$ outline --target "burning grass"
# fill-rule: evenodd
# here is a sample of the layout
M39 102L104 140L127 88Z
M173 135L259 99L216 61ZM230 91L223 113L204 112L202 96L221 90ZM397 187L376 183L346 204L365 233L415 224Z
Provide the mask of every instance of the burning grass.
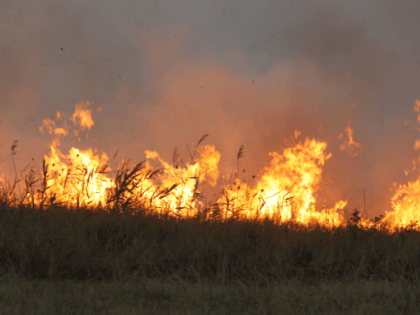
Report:
M151 281L162 283L171 279L202 287L209 285L230 286L240 284L240 291L275 287L293 281L316 287L319 283L361 281L377 283L417 285L420 274L420 233L413 222L418 218L417 198L420 185L411 183L400 187L392 200L394 211L373 220L361 218L357 210L348 218L338 212L348 204L340 199L332 209L316 209L316 192L321 182L322 167L332 155L326 153L327 144L313 139L297 140L300 132L295 132L294 143L282 153L271 152L272 162L250 183L239 178L239 161L245 155L242 145L237 154L237 174L222 186L215 200L206 200L205 187L217 187L219 175L218 165L221 155L213 145L202 145L208 135L203 135L193 148L188 147L189 162L179 159L178 149L174 150L172 164L165 162L157 152L146 151L147 160L136 164L123 160L112 173L106 153L99 154L91 149L83 151L73 147L66 156L59 149L59 137L71 134L80 137L79 131L93 126L88 103L84 103L69 120L80 130L70 130L64 114L57 113L57 120L64 122L64 128L51 120L44 120L41 130L46 130L56 137L50 147L50 154L44 157L42 168L28 167L19 173L13 163L14 180L0 179L0 272L3 278L13 275L33 281L47 280L104 283L123 280L144 283ZM406 295L403 311L410 309L410 295ZM17 141L12 146L12 160L16 153ZM142 294L156 294L143 288ZM160 305L163 298L154 303Z
M293 279L305 282L314 283L324 280L371 279L393 280L401 277L416 284L420 268L420 234L413 225L402 228L390 227L381 217L372 222L361 218L357 210L346 220L335 211L319 212L314 210L311 179L317 182L320 171L317 166L307 155L309 151L318 156L318 164L324 161L323 148L308 140L281 156L277 154L271 166L267 167L256 189L236 181L230 186L226 186L217 202L204 204L198 184L208 170L215 171L214 147L198 148L204 137L197 143L198 160L191 154L192 163L179 162L182 167L167 164L155 153L149 152L149 157L160 161L164 168L154 168L146 161L130 166L126 160L120 164L112 181L107 173L107 166L97 158L89 158L79 152L65 165L58 163L52 166L44 161L41 176L32 167L12 182L2 182L0 194L0 266L4 273L16 273L22 277L43 279L104 280L133 278L158 278L176 276L193 283L205 281L222 284L227 284L239 281L248 285L264 286ZM295 196L279 193L275 206L270 207L262 187L277 186L270 181L270 175L277 174L272 168L280 168L285 175L276 181L291 183L304 181L304 194L291 185L288 193L295 192ZM151 179L160 176L159 185ZM214 181L214 174L207 174L207 178ZM335 224L331 224L330 218L336 219ZM287 174L288 168L296 171ZM242 146L237 156L243 153Z
M207 303L217 313L270 310L307 313L311 306L324 311L338 310L336 304L347 305L345 297L354 285L349 283L369 283L383 293L385 287L417 286L420 273L420 233L413 224L399 229L382 218L371 221L361 218L357 210L346 220L335 212L314 212L312 199L311 185L306 184L306 193L293 198L291 191L299 192L294 187L279 195L275 207L265 208L269 202L263 191L263 183L255 188L236 181L222 190L222 196L214 203L204 204L199 185L203 172L214 164L200 158L189 163L177 162L183 166L163 164L163 168L152 168L146 161L131 166L128 161L123 161L116 170L115 176L111 181L106 165L97 160L80 158L80 153L75 160L69 159L68 165L58 164L63 171L54 170L44 161L41 175L32 167L12 182L2 181L0 192L0 271L2 279L19 276L18 284L30 280L30 286L41 281L48 281L47 288L57 283L89 283L90 291L99 283L108 284L125 292L138 292L136 309L155 310L173 309L175 300L181 313L197 308L180 303L180 286L190 293L183 297L184 302L193 299L198 306ZM404 291L378 297L366 289L378 305L386 305L405 314L420 307L412 302L420 293ZM302 162L305 144L290 151L289 165L282 168L293 167L293 157ZM328 301L309 290L320 287L332 299ZM219 300L228 293L231 298L227 298L223 305L209 301L210 295ZM333 283L339 283L347 288L339 297ZM336 225L322 219L322 213L337 219ZM316 163L307 160L307 168L317 174ZM80 289L72 284L70 294L73 298ZM295 173L295 181L306 177ZM208 147L197 152L211 152L212 148ZM116 304L101 307L110 311ZM158 185L152 178L162 176ZM300 292L312 294L311 300ZM281 155L277 155L278 163L283 163ZM158 155L150 154L151 158L159 159ZM363 302L357 307L365 310ZM74 304L85 302L79 298ZM234 295L248 297L235 299ZM288 294L289 301L281 297ZM390 305L389 298L397 303ZM11 305L9 300L2 307ZM26 297L27 289L20 298ZM125 293L120 299L127 300ZM133 283L139 284L133 289Z
M222 156L213 145L203 145L209 134L204 135L193 147L187 146L189 161L182 160L176 148L174 151L172 164L165 161L155 151L145 151L147 160L132 166L126 159L117 165L112 178L112 170L108 163L108 156L91 149L81 150L73 147L66 156L60 149L60 137L73 136L80 140L81 132L87 131L94 125L89 102L83 102L76 105L75 113L69 118L63 113L57 112L56 120L44 119L39 130L50 133L53 137L49 154L44 156L43 164L40 172L34 165L18 174L13 158L16 153L17 141L14 142L11 149L15 179L11 182L0 178L0 201L12 207L28 206L32 208L59 207L77 208L81 207L116 212L129 213L144 209L163 215L181 219L198 218L206 220L260 220L268 217L276 223L294 222L306 226L316 223L328 228L341 227L346 226L346 220L340 211L346 207L348 201L338 200L331 209L316 209L316 194L321 182L322 167L333 154L326 152L327 143L313 139L298 140L301 132L296 131L289 147L284 149L283 153L270 152L271 161L251 183L239 177L239 163L245 152L242 145L237 153L237 173L220 187L218 164ZM359 218L358 224L366 228L387 227L390 232L400 226L406 226L418 218L417 211L410 201L416 196L419 185L400 186L392 202L395 210L382 219L372 220ZM215 200L208 200L204 190L210 187L221 190ZM352 130L348 127L349 136Z

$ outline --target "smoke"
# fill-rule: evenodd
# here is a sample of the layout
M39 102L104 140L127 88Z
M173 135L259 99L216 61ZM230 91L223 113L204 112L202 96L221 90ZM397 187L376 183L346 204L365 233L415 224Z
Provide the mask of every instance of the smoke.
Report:
M37 130L44 118L54 118L57 110L71 117L77 104L89 100L93 109L101 107L102 111L93 111L94 125L85 140L69 139L62 142L64 152L74 145L80 148L94 147L105 151L111 156L119 148L119 155L137 161L145 158L144 150L156 150L168 161L175 146L182 149L196 141L204 134L210 134L209 139L222 154L221 171L227 173L236 171L236 155L243 143L245 155L240 161L241 176L249 178L269 162L269 151L282 152L295 130L300 130L303 136L326 141L332 156L325 165L319 202L330 206L340 198L349 200L349 207L364 207L362 189L366 189L366 204L370 217L388 210L394 182L401 183L418 178L415 170L406 177L403 171L412 169L412 160L417 157L413 147L418 135L412 108L419 97L420 49L420 8L417 1L356 1L337 3L333 1L195 1L191 0L169 1L45 1L5 0L0 3L0 156L5 161L2 171L11 163L10 148L14 140L19 140L15 161L21 166L33 162L39 165L51 138ZM357 154L340 149L346 140L346 129L349 125L353 131L352 138L361 147Z

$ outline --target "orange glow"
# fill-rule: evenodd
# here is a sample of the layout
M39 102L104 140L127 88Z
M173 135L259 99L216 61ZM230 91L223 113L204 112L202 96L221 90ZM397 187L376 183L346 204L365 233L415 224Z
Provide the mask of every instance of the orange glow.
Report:
M343 143L340 147L341 152L342 151L346 150L349 152L354 156L358 155L360 152L359 148L361 148L360 144L354 141L353 136L353 130L350 125L351 124L351 120L349 120L348 123L347 127L345 130L345 132L348 138L348 140ZM344 134L340 134L337 138L342 138Z
M406 226L419 221L420 215L420 175L416 181L405 184L399 185L394 195L391 200L393 211L387 213L384 219L388 223L393 226ZM420 100L416 100L413 110L418 113L420 109ZM417 150L420 148L420 139L415 141L414 149ZM416 167L416 162L413 158L413 171ZM420 124L420 115L418 115L417 120Z
M89 101L84 102L84 101L76 105L76 109L73 115L70 119L74 124L75 126L80 128L81 130L90 129L94 124L94 122L91 116L92 111L87 108L91 105Z
M113 186L112 180L103 173L106 169L107 155L103 152L101 156L91 150L82 151L72 147L69 153L66 157L56 148L54 143L51 147L51 152L50 156L45 156L45 161L48 166L47 189L45 193L39 196L38 201L53 199L57 203L72 205L89 206L87 205L97 206L106 203L107 193Z
M79 131L91 128L94 124L88 102L82 102L76 105L75 112L69 119L79 129L72 129L64 113L56 112L56 120L43 119L39 131L47 132L53 136L49 154L44 156L43 170L37 174L32 169L30 175L37 176L39 189L26 189L22 203L37 206L56 204L66 205L72 207L127 207L131 205L133 209L146 208L150 210L177 216L188 217L197 215L218 216L223 219L235 218L261 219L268 217L280 222L293 221L307 226L314 223L330 228L347 224L341 212L347 205L347 201L339 199L331 209L316 209L317 192L321 184L323 166L333 155L327 151L327 143L313 139L300 139L301 133L295 130L292 140L294 144L284 149L282 153L270 152L271 161L251 183L240 179L237 174L233 183L224 183L219 187L219 163L222 156L213 145L198 146L207 136L202 137L192 152L190 162L184 162L174 155L173 165L167 162L156 152L145 150L147 160L130 168L128 161L123 161L117 168L115 178L111 178L111 169L107 164L109 159L106 154L92 149L82 150L72 147L67 155L60 151L60 137L75 135L79 138ZM390 230L399 226L406 226L417 221L420 216L420 176L416 181L398 186L391 202L393 211L387 212L385 218L379 223L387 226ZM353 131L349 121L346 130L347 140L339 149L353 152L361 146L353 140ZM221 194L216 197L215 204L207 203L202 190L205 185L220 188ZM0 178L0 196L17 200L16 193L10 185ZM368 228L377 224L367 219L359 219L358 225ZM416 100L415 111L420 111L420 102ZM416 140L414 149L420 148L420 140ZM241 147L238 159L243 155ZM30 177L26 177L24 182L29 182Z
M416 180L418 181L408 183L403 185L399 185L397 190L391 201L392 205L393 211L386 214L385 219L388 223L394 226L406 226L419 221L418 220L420 215L420 179Z
M146 151L146 155L147 159L157 161L162 165L164 170L157 180L145 181L147 186L156 185L164 187L174 187L170 194L163 198L157 199L148 206L159 209L170 209L180 215L196 215L200 206L204 203L196 198L202 193L198 189L199 183L206 182L211 185L215 186L219 174L218 165L220 158L220 154L213 145L207 145L196 149L199 156L194 163L187 163L183 168L171 165L161 159L158 153L153 151ZM146 166L146 170L151 170L154 168L148 160ZM150 191L145 195L149 198L152 197L152 191Z
M55 122L49 119L45 119L42 121L42 125L39 127L39 131L42 132L44 132L44 128L48 133L53 134L55 127Z
M228 215L236 208L245 210L243 214L245 217L262 216L275 217L283 221L292 220L304 224L315 222L331 227L343 223L343 219L336 211L346 206L347 202L340 199L333 208L317 212L315 208L315 191L321 179L322 166L332 155L323 153L328 145L324 142L319 142L315 140L306 139L303 143L299 142L295 147L285 149L282 154L275 152L268 153L272 158L270 165L264 168L261 178L257 183L255 188L249 187L246 183L236 180L235 185L225 187L224 196L217 201L223 205L223 211ZM295 137L299 137L299 132L295 132Z

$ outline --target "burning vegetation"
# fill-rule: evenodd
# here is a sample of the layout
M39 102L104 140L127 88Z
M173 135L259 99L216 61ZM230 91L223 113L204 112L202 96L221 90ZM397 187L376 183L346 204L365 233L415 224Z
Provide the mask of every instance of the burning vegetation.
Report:
M77 104L74 114L67 119L64 113L56 112L56 120L43 119L39 132L47 132L54 137L50 146L50 154L44 156L42 171L38 171L33 167L20 178L16 177L13 183L2 181L1 192L2 202L10 206L24 206L39 207L52 206L100 208L112 211L133 211L144 209L169 216L231 219L256 219L269 218L279 223L291 221L307 226L313 223L330 228L345 225L346 220L340 211L347 205L347 201L338 200L332 209L315 209L316 199L316 192L320 185L323 166L332 155L326 153L327 143L307 138L303 141L298 141L301 132L295 131L295 145L284 150L282 154L270 151L271 163L264 168L255 183L250 184L239 179L239 160L243 155L243 145L238 152L238 172L234 181L220 188L220 196L210 204L203 195L202 189L205 185L216 186L219 176L218 164L221 156L213 145L202 145L208 135L204 135L198 142L195 148L188 148L190 162L183 162L175 148L172 164L165 161L155 151L146 151L147 160L130 167L129 161L124 160L118 165L113 178L111 167L107 164L109 159L107 155L91 149L81 150L73 147L66 156L60 150L60 138L70 135L80 138L79 131L89 130L94 124L89 101ZM394 211L388 213L381 222L390 230L411 224L417 220L419 210L417 210L418 182L400 186L392 200ZM353 155L359 154L354 150L360 149L360 144L354 141L350 120L345 131L348 138L341 146L339 150L350 150ZM379 219L372 221L362 217L358 222L362 227L370 228L376 226ZM17 142L12 145L12 155L14 155ZM418 101L414 109L418 111Z
M223 219L268 218L281 222L292 221L305 225L316 223L329 227L342 225L344 221L337 211L346 206L347 202L339 200L333 208L316 211L314 194L320 183L323 164L332 156L325 153L327 143L308 139L284 150L283 154L271 152L271 164L265 168L256 184L250 185L238 178L221 189L221 194L215 203L209 204L204 202L200 183L216 186L219 175L218 165L221 155L213 145L199 146L209 135L202 136L195 148L188 148L191 161L186 163L179 159L178 152L174 150L173 163L169 164L161 158L157 152L146 151L147 160L130 167L128 161L123 161L117 168L115 178L110 178L111 168L107 165L108 157L104 152L100 154L90 149L83 151L73 147L66 156L60 150L60 138L72 134L79 138L78 131L92 128L94 124L88 102L84 102L76 105L76 109L70 120L77 129L73 129L63 113L57 112L57 121L62 121L62 126L58 127L56 121L44 119L39 129L54 136L50 149L50 154L45 156L41 175L32 168L25 177L25 192L18 195L19 181L3 190L3 198L11 205L27 205L38 207L57 205L69 207L81 207L116 209L123 211L134 211L138 209L148 209L161 214L183 217L218 217ZM244 152L242 146L237 156L238 162ZM152 162L157 163L161 168L153 167ZM301 133L295 131L295 140Z
M155 151L146 151L147 160L133 165L125 159L112 170L107 155L91 149L81 150L73 147L67 155L60 151L60 138L70 135L80 137L79 131L88 130L94 125L89 101L76 105L76 112L68 119L64 113L57 112L56 120L44 119L39 130L53 135L49 154L45 155L41 172L32 167L19 177L15 170L15 181L0 180L0 224L9 232L4 234L1 243L1 264L6 270L18 265L20 272L27 275L86 278L92 273L102 277L130 274L134 271L149 275L160 275L170 272L183 272L192 278L191 269L200 277L216 278L223 282L248 274L254 280L288 277L327 277L348 276L356 269L362 277L379 276L405 268L404 276L418 269L410 263L418 258L395 260L395 251L403 255L420 255L420 250L407 245L420 237L414 227L419 215L420 180L399 186L392 200L393 211L373 220L361 217L356 209L349 219L341 213L348 203L339 199L331 209L316 209L316 194L321 182L322 168L333 155L326 153L328 143L310 139L300 140L300 133L296 131L294 137L295 144L281 152L270 152L271 161L251 183L240 179L237 173L234 180L220 188L220 194L213 200L208 200L204 193L205 186L217 187L219 176L218 164L222 156L213 145L202 145L208 135L204 135L193 148L188 147L190 162L183 161L175 148L172 163L165 162ZM354 141L350 121L346 131L348 139L341 149L359 149L360 145ZM27 252L16 244L16 238L26 242ZM150 250L150 257L138 255L140 248ZM239 161L245 153L242 145L237 155L239 174ZM93 251L83 254L84 248L87 243ZM12 147L12 156L16 154L16 141ZM395 265L388 265L388 259L395 261ZM184 268L195 265L193 269Z

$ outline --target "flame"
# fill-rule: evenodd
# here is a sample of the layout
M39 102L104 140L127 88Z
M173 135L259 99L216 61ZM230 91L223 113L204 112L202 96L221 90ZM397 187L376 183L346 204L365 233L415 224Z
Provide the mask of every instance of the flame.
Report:
M199 182L205 182L212 186L215 186L219 175L218 165L221 155L212 144L197 148L198 159L192 163L187 163L184 168L171 165L162 159L156 151L146 151L146 159L158 161L163 166L164 172L160 176L158 181L146 181L147 185L154 185L158 184L165 187L174 187L169 195L155 201L155 202L149 205L154 208L162 208L175 210L177 214L184 216L194 215L198 213L199 206L203 206L203 202L196 198L202 193L198 190ZM150 171L154 168L148 160L146 164L146 169ZM146 196L150 198L153 195L150 191Z
M340 146L340 150L342 151L346 150L350 152L354 156L358 155L360 152L360 148L361 148L360 144L354 141L353 136L353 130L350 125L351 124L351 120L349 120L345 132L348 138L348 141L346 141ZM342 138L344 134L340 134L337 138Z
M86 206L91 204L97 206L106 203L108 190L114 187L112 180L104 174L108 157L104 152L101 156L89 149L84 151L75 148L71 148L69 153L66 157L53 144L50 156L45 156L45 161L49 166L49 175L46 182L48 189L42 197L44 198L53 199L57 203Z
M272 159L270 165L265 167L257 182L252 186L237 179L233 185L226 184L222 189L222 194L216 203L218 210L226 218L239 215L246 218L259 217L272 217L284 221L293 220L303 224L314 222L332 227L343 223L343 219L337 211L344 208L348 202L339 200L332 209L315 210L315 193L321 179L322 167L332 155L325 153L327 143L308 138L303 142L297 143L294 147L285 149L282 154L275 152L268 153ZM142 201L143 206L162 211L162 209L183 216L195 215L206 208L200 185L205 184L216 187L219 176L218 165L221 155L212 144L196 148L197 159L183 165L169 164L153 151L145 151L147 160L141 167L143 174L153 174L157 176L142 176L141 180L126 187L131 197ZM69 133L70 126L66 123L64 114L57 112L57 120L63 121L64 127L57 127L53 120L44 119L40 128L41 132L45 130L56 137L50 147L50 155L44 157L46 163L50 168L44 169L48 191L42 191L42 196L38 196L38 200L52 199L56 202L72 205L96 206L107 204L110 194L116 194L122 183L116 184L107 174L110 170L106 165L108 158L105 153L99 154L90 150L84 151L72 148L67 156L59 150L59 137L78 133ZM76 110L70 119L81 131L94 125L88 101L76 105ZM154 172L156 163L162 167L162 172ZM293 138L298 139L301 133L296 130ZM128 166L122 164L121 169Z
M91 105L89 101L84 101L76 105L76 109L74 113L70 119L77 128L78 126L81 130L90 129L94 124L94 122L91 116L92 110L87 108Z
M393 211L386 213L384 220L394 226L406 226L418 222L420 217L420 175L416 181L410 182L406 184L400 184L391 200ZM420 112L420 100L416 100L413 111ZM416 140L413 148L417 151L420 147L420 140ZM413 171L416 167L416 162L413 158ZM417 117L417 122L420 122L420 113Z
M67 156L60 151L60 136L74 135L78 137L78 130L70 131L71 127L67 123L64 114L57 112L56 118L63 121L64 127L57 127L56 122L50 119L44 119L39 129L42 132L46 131L55 137L50 146L50 154L44 156L45 165L44 170L44 189L39 190L37 195L27 196L26 202L39 205L47 201L72 206L95 206L108 204L110 194L115 193L117 189L115 182L107 174L112 170L107 166L108 156L104 153L100 155L91 149L83 151L73 147ZM130 192L132 198L145 201L149 200L148 207L156 209L174 209L178 215L189 215L192 210L196 212L198 206L203 204L197 197L201 194L198 188L199 182L205 182L215 187L219 174L218 165L220 158L220 153L212 145L196 148L198 155L197 160L186 164L184 168L171 165L164 161L157 152L145 151L148 161L143 165L141 170L144 174L153 172L155 168L152 164L152 160L163 165L164 172L155 178L144 176L141 181L126 187ZM89 129L94 124L88 102L83 102L76 105L75 112L70 118L74 125L82 130ZM161 187L170 187L169 191ZM125 168L127 164L120 167Z
M245 210L245 217L262 216L278 218L282 221L292 220L304 224L315 221L323 225L332 226L338 225L344 221L336 211L346 206L347 202L340 199L333 208L317 212L315 208L316 199L314 194L321 179L322 165L333 155L324 153L327 143L308 139L303 143L299 142L295 147L285 149L282 155L276 152L268 153L272 158L270 165L264 168L262 175L255 188L251 188L247 184L237 179L233 187L227 187L224 191L224 196L217 201L222 205L225 213L233 213L235 208ZM295 139L301 133L295 132Z
M413 182L409 182L406 184L400 185L391 200L393 211L386 213L385 220L394 226L406 226L418 221L420 214L420 177L417 181Z
M28 194L26 197L26 203L41 205L46 202L69 205L85 206L89 205L96 206L106 203L109 190L113 188L114 184L110 178L105 174L105 171L110 171L106 164L108 157L104 152L100 155L91 149L83 151L73 147L70 150L68 155L64 155L59 149L61 136L68 136L72 128L68 123L64 114L57 111L56 115L56 119L63 122L63 127L57 127L57 123L53 120L44 118L39 129L40 133L46 131L55 137L50 146L50 154L44 156L43 180L43 187L35 194ZM88 101L83 101L76 105L74 114L70 118L74 126L82 130L90 129L94 124L89 107L91 103ZM78 130L73 130L72 134L78 136Z
M72 147L67 155L60 151L60 138L74 135L79 138L79 131L89 130L94 124L90 102L84 101L75 105L75 111L69 118L73 126L68 121L65 114L56 112L56 121L44 118L39 128L40 132L46 132L53 136L49 154L44 156L43 171L38 176L40 183L40 189L26 189L23 203L40 206L51 204L63 204L69 206L83 206L90 207L117 206L123 203L124 207L132 205L179 216L193 216L198 214L219 216L223 218L254 219L271 218L280 222L292 221L308 226L313 223L319 224L330 228L346 224L346 221L340 212L347 206L347 201L338 200L331 209L316 209L316 197L322 178L322 170L326 162L333 156L326 152L328 143L312 139L298 140L302 133L294 131L294 144L284 149L282 153L270 152L271 161L251 183L240 179L237 174L233 183L222 183L221 193L213 205L206 203L202 187L206 185L214 187L220 185L218 165L222 156L213 145L200 146L194 150L190 162L185 163L174 158L173 164L167 163L156 151L146 151L146 161L129 168L129 161L124 161L117 167L115 179L110 178L112 170L107 164L109 159L105 153L90 149L82 150ZM400 225L407 226L420 217L420 175L417 181L399 185L391 201L393 211L387 212L383 222L387 223L390 229ZM354 141L350 119L345 132L348 138L339 150L348 150L357 156L360 144ZM3 197L11 198L13 189L0 178L0 187ZM356 218L361 226L369 228L377 224L368 219ZM33 170L25 179L25 183L36 183L31 176L35 176ZM416 101L414 111L420 112L420 101ZM420 147L420 139L413 145L416 150ZM238 164L243 152L241 147L238 156ZM199 142L205 139L206 135Z

